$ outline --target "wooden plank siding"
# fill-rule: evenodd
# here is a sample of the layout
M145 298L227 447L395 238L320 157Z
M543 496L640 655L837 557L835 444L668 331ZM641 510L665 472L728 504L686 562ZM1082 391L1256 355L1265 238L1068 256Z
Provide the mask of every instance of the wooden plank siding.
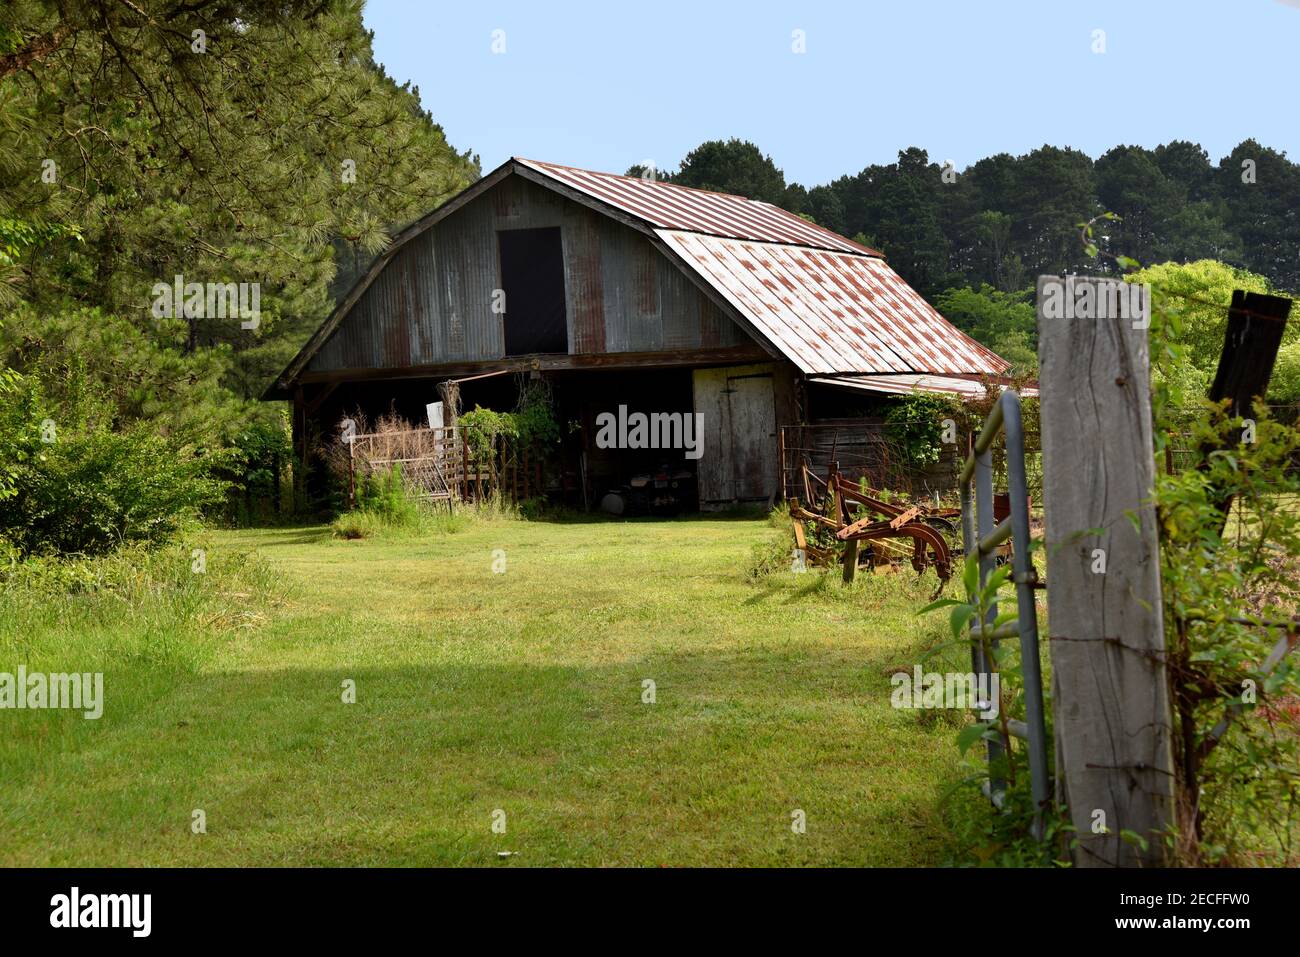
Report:
M493 293L501 284L497 231L511 229L560 227L563 247L569 355L671 352L745 345L753 341L643 235L624 224L518 176L510 176L437 223L397 252L307 366L308 374L350 369L396 369L501 359L506 357L501 316L492 312Z

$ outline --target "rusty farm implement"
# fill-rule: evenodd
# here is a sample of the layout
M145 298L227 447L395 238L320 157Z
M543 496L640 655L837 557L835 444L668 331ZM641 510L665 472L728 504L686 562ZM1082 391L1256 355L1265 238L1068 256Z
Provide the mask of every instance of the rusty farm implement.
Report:
M825 482L808 468L803 467L804 505L796 497L789 500L796 546L808 562L825 567L842 560L845 582L852 581L860 564L875 568L894 568L910 558L911 565L919 574L933 565L940 580L940 589L952 575L951 549L944 533L953 533L959 509L932 508L921 503L908 504L887 500L885 494L846 479L833 464ZM837 553L837 543L843 543L842 558Z

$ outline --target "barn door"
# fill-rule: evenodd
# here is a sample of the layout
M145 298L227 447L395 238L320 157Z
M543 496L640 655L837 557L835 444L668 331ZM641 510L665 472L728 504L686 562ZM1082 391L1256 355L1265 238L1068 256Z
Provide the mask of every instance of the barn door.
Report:
M701 507L706 509L740 501L766 500L775 494L777 466L775 407L773 375L768 366L725 369L695 370L694 375L695 410L703 414L704 447L698 474Z

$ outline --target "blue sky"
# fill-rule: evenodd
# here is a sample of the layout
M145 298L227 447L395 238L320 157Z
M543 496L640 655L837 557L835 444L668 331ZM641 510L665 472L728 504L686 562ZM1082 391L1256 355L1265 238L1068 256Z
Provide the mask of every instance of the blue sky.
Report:
M1215 162L1248 136L1300 158L1300 118L1295 61L1300 44L1300 0L883 0L786 2L713 0L628 2L369 0L365 16L377 57L398 81L412 80L454 147L478 152L486 172L513 154L616 173L646 159L670 170L700 141L734 136L753 141L793 180L810 186L895 158L900 149L914 145L961 168L994 152L1024 153L1045 143L1082 149L1094 158L1116 144L1154 145L1178 138L1201 142ZM806 53L792 52L794 30L804 31ZM1094 30L1104 30L1105 53L1093 53ZM505 53L492 53L493 33L503 30Z

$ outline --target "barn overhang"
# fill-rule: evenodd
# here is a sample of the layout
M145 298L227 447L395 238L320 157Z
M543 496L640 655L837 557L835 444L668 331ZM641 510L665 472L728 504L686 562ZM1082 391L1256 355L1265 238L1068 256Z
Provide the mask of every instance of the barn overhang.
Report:
M901 374L885 376L810 376L807 380L810 384L828 386L869 392L901 395L915 392L950 395L963 399L977 399L984 396L989 385L1000 388L1015 387L1022 396L1038 396L1037 384L1018 383L1004 376L992 375L953 375Z
M347 382L363 382L408 379L444 379L494 372L512 372L607 371L638 368L691 368L768 361L772 358L767 351L755 344L721 348L647 352L570 355L545 354L504 359L378 369L347 369L303 372L296 381L302 385L326 385Z

